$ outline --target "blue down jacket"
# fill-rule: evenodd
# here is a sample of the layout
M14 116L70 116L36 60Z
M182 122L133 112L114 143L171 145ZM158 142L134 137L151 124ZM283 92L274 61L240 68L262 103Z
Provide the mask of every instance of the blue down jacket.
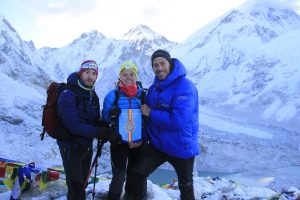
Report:
M67 80L67 84L78 89L77 92L78 97L76 97L76 94L70 90L66 89L60 93L57 103L57 107L58 115L64 125L68 128L70 132L76 136L74 137L75 141L61 141L57 140L58 145L65 147L69 147L72 145L78 145L81 147L91 147L94 138L98 135L100 130L95 125L96 121L100 119L100 113L99 100L95 96L92 90L88 90L83 88L79 86L78 81L80 81L79 77L76 72L70 75ZM81 80L80 84L86 87Z
M186 78L186 70L183 64L177 59L173 58L173 69L165 80L160 80L155 77L154 82L149 89L146 99L146 103L151 109L150 116L146 124L146 133L150 143L157 149L171 156L182 158L189 158L199 154L198 134L199 124L199 116L198 91L192 82Z
M102 116L102 120L103 120L106 122L110 123L112 122L109 116L109 112L114 105L116 90L117 92L118 90L120 95L119 94L118 107L121 109L128 109L130 108L129 104L130 98L125 95L121 90L120 92L118 86L117 88L112 90L105 96L103 104ZM132 109L139 109L141 104L141 99L139 98L141 94L142 90L139 88L138 87L137 95L133 98L131 99L131 103Z
M116 87L118 88L112 90L105 96L103 104L102 116L102 120L106 122L110 123L113 121L110 119L109 112L112 108L114 105L114 104L116 93L117 90L119 93L118 107L122 110L123 109L129 109L130 107L130 98L125 95L122 91L119 91L119 87ZM133 98L131 98L131 108L134 109L139 109L141 104L141 100L140 97L142 93L142 89L138 87L138 90L136 96Z

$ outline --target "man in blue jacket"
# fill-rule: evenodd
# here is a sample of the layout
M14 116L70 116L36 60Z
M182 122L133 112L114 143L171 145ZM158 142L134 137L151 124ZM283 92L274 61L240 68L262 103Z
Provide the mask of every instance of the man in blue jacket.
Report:
M70 133L71 137L65 140L57 140L59 147L65 172L68 189L67 200L86 200L85 189L85 183L90 169L93 152L92 149L93 139L96 138L103 141L109 141L113 144L116 144L120 142L122 138L119 134L112 131L107 127L103 126L99 126L100 112L99 100L94 90L94 86L98 75L98 67L95 61L91 60L86 60L81 65L79 71L69 75L67 82L67 88L62 91L58 97L57 106L58 116L61 122L61 127L60 131L67 131Z
M182 200L194 200L193 175L194 157L199 154L198 133L199 124L198 115L199 115L198 92L195 86L190 80L186 78L186 70L183 64L177 58L172 58L168 52L163 50L156 50L151 57L152 67L155 74L155 78L154 82L149 89L146 99L146 104L140 106L142 114L148 118L145 131L149 141L142 158L128 171L128 180L126 184L126 196L134 200L141 199L145 199L147 188L147 177L156 169L165 162L169 162L175 169L178 179L178 183L181 194L180 196Z

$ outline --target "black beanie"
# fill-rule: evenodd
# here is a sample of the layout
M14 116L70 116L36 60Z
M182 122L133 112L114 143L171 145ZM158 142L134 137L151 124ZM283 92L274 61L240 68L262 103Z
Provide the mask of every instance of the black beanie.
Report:
M153 60L157 57L161 57L165 58L172 66L171 58L170 54L166 51L164 50L158 49L160 50L157 50L152 54L151 59L151 64L153 67Z

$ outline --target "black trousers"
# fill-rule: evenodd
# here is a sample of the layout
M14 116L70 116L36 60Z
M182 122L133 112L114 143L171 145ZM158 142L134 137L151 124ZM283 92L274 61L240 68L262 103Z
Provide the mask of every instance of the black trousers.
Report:
M131 167L140 157L142 149L141 147L133 148L134 149L129 149L128 144L118 144L120 145L110 147L111 158L112 174L112 178L111 182L109 186L108 200L116 200L120 199L120 198L125 180L126 179L127 169Z
M66 177L66 181L68 188L67 199L70 200L84 200L86 199L85 192L85 185L84 185L90 169L92 157L93 153L92 148L81 149L75 148L68 149L61 147L60 146L60 151L63 162L64 169Z
M135 162L133 166L128 169L126 185L125 186L126 193L132 196L134 200L138 200L142 199L146 196L147 188L147 177L156 169L165 162L169 162L174 168L177 175L179 188L181 195L182 200L195 200L194 194L193 181L193 173L194 157L186 159L179 158L168 155L156 149L152 145L148 145L143 152L143 156L136 162Z

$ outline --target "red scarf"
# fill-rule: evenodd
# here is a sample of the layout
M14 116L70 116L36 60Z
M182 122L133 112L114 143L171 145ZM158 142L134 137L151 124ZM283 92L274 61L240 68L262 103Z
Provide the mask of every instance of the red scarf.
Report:
M137 86L136 84L130 85L125 86L122 82L119 83L120 91L121 91L125 93L125 95L131 98L136 96L137 92Z

